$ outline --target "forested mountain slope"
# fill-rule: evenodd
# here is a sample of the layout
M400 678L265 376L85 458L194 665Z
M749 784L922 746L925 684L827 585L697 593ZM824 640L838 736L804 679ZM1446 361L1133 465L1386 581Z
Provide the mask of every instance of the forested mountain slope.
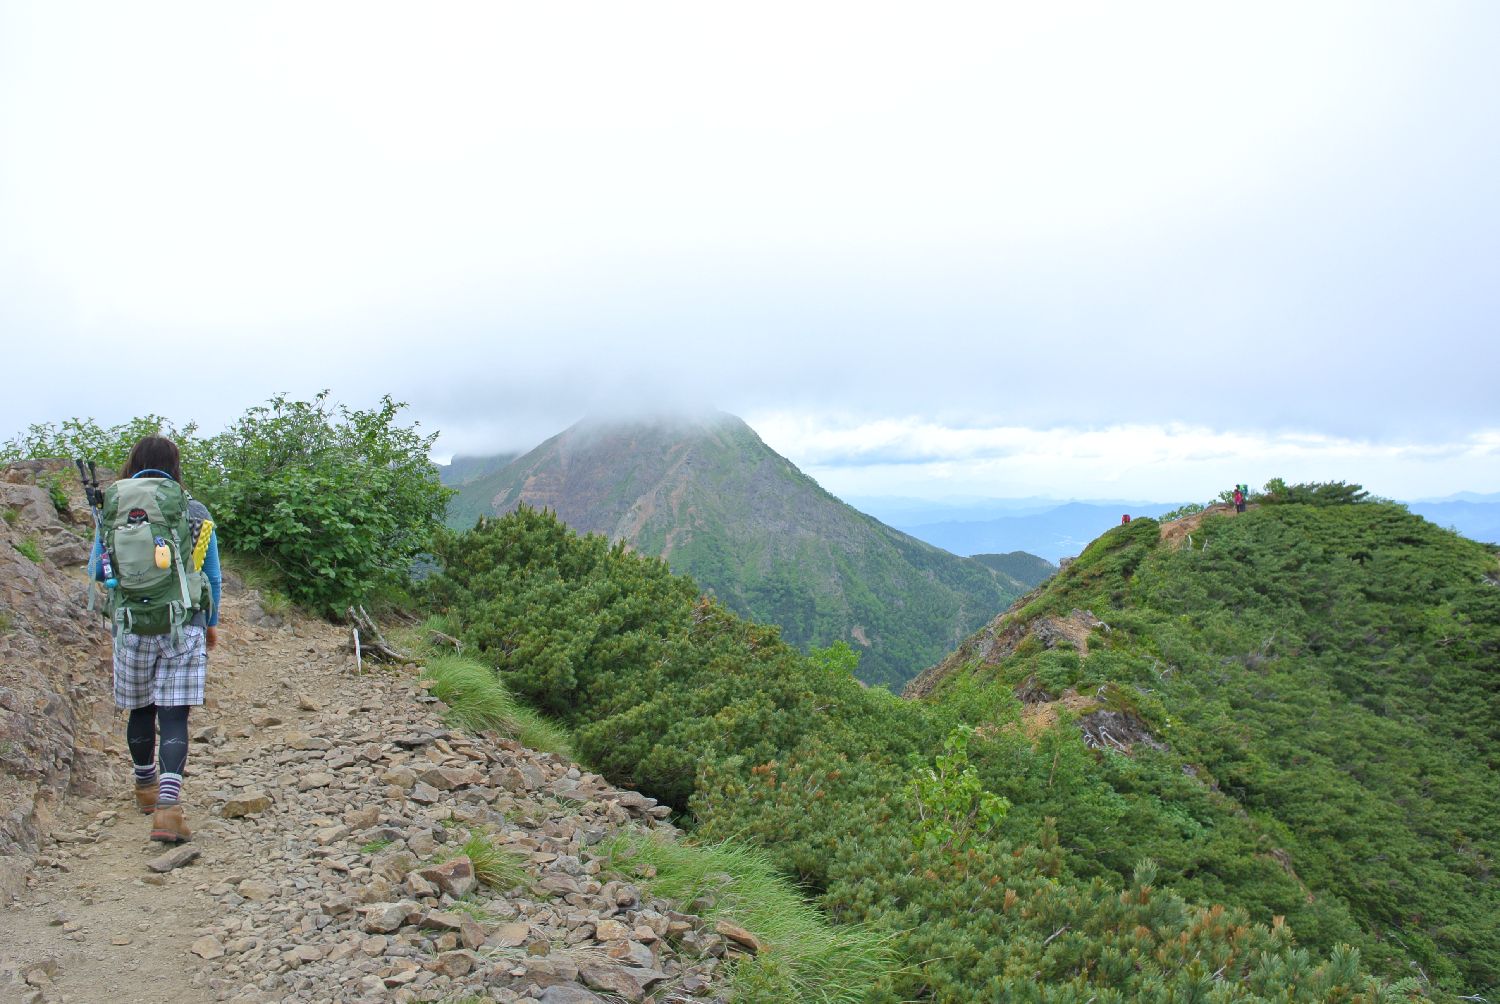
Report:
M1058 566L1036 555L1023 551L1013 551L1002 554L974 554L973 559L1030 587L1036 587L1058 571Z
M1166 526L1143 519L1107 532L1047 585L991 624L911 687L937 705L985 691L1022 700L1022 723L1061 713L1099 750L1112 796L1087 815L1054 806L1061 838L1114 871L1126 866L1109 842L1131 838L1131 852L1157 855L1165 880L1186 892L1289 913L1299 935L1314 941L1355 940L1391 968L1402 955L1451 992L1492 994L1500 980L1500 889L1493 869L1500 846L1500 568L1494 550L1440 529L1394 504L1263 504L1242 515L1217 510ZM1175 800L1176 834L1142 826L1142 804ZM1286 904L1267 863L1304 888L1304 904ZM1235 849L1236 830L1252 841Z
M624 541L635 551L662 557L742 615L780 626L785 639L802 646L847 642L861 654L859 676L868 682L899 685L940 657L1026 588L1006 573L927 545L845 505L768 447L743 421L723 413L705 417L577 424L497 472L463 485L450 506L450 526L472 527L476 513L502 514L522 504L553 510L572 528Z

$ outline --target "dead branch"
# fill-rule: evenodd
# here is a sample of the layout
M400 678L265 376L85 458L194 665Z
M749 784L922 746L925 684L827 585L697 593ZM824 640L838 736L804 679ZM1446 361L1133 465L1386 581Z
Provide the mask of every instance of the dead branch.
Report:
M411 664L413 660L393 647L385 640L378 627L363 606L346 608L346 618L352 626L354 633L352 643L356 648L356 652L369 655L373 661L396 664Z
M453 648L456 654L462 654L464 646L462 641L454 637L440 631L434 630L429 630L427 637L429 642L435 645L445 645Z

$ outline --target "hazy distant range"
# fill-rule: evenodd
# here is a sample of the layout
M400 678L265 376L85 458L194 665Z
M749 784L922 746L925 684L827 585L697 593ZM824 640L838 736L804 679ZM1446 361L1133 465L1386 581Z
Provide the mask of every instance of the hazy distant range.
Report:
M1062 500L1046 498L971 498L938 500L885 496L846 497L845 502L914 537L960 555L1026 551L1054 561L1077 554L1099 534L1120 523L1123 515L1155 517L1179 507L1181 502L1151 502L1136 500ZM1452 496L1407 503L1410 510L1434 523L1483 542L1500 542L1500 493L1485 495L1466 492Z

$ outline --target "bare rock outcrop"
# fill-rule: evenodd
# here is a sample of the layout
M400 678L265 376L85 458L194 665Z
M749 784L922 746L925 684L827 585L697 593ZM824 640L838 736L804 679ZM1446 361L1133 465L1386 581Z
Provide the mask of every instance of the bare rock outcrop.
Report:
M31 461L0 470L0 807L0 904L9 901L47 832L52 812L64 793L94 791L108 771L98 756L110 714L107 635L86 609L86 581L83 574L92 524L76 480L70 485L64 478L68 469L62 461ZM54 493L67 504L61 509L54 501Z
M984 668L996 666L1010 656L1029 638L1034 638L1044 649L1066 645L1074 648L1082 655L1087 655L1089 635L1096 630L1109 631L1109 626L1088 610L1073 609L1066 617L1044 615L1025 620L1019 618L1019 612L1036 597L1034 593L1023 597L983 629L971 636L956 650L940 663L923 671L906 686L902 695L912 700L927 697L946 678L964 667Z

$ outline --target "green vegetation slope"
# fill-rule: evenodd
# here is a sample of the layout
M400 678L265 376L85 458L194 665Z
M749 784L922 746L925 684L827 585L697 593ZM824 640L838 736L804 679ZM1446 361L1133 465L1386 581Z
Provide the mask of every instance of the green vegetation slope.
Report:
M1244 515L1212 510L1169 525L1142 519L1104 534L1042 590L986 628L917 685L936 704L969 700L976 690L1025 699L1026 718L1067 706L1099 751L1099 775L1109 781L1091 812L1079 813L1061 801L1027 810L1053 813L1081 871L1120 874L1143 852L1158 858L1162 879L1188 895L1239 903L1255 915L1284 914L1302 937L1320 945L1348 939L1389 973L1408 963L1449 992L1492 996L1500 982L1500 889L1493 870L1500 847L1500 570L1493 549L1434 526L1396 505L1367 502L1350 486L1284 487ZM1093 627L1081 653L1067 632L1096 618L1108 627ZM993 787L1007 794L1016 782L996 773ZM1129 757L1113 750L1119 740L1133 746Z
M1022 551L1014 551L1001 554L972 554L972 559L1031 588L1039 585L1057 572L1058 566L1037 555Z
M797 645L826 645L843 640L861 652L860 675L866 682L898 685L937 660L1026 588L1007 574L925 544L845 505L768 447L740 419L720 414L700 419L666 419L625 423L579 423L495 473L465 484L450 505L449 525L467 529L479 513L502 514L522 504L551 509L572 528L624 541L635 551L665 558L674 570L690 575L738 614L781 626L783 637Z
M896 1001L1295 1001L1384 1002L1410 998L1424 987L1408 956L1361 930L1349 910L1333 902L1307 905L1307 888L1283 866L1257 820L1138 732L1131 754L1088 742L1072 721L1034 730L1010 688L955 671L940 682L941 700L917 702L859 686L851 674L854 652L840 644L804 655L781 640L775 628L741 620L662 563L595 535L577 537L551 514L524 507L466 533L447 535L435 548L443 572L431 581L432 611L514 690L573 729L577 755L615 781L670 801L700 839L734 838L761 846L780 869L797 877L829 918L888 937L894 962L863 986L841 988L837 1000ZM1121 571L1112 538L1078 562L1086 583ZM1137 714L1122 688L1093 734ZM823 999L771 983L755 1001ZM1360 947L1377 952L1376 968L1403 981L1393 986L1368 977ZM1123 541L1150 549L1142 522ZM1282 919L1299 907L1308 930Z

